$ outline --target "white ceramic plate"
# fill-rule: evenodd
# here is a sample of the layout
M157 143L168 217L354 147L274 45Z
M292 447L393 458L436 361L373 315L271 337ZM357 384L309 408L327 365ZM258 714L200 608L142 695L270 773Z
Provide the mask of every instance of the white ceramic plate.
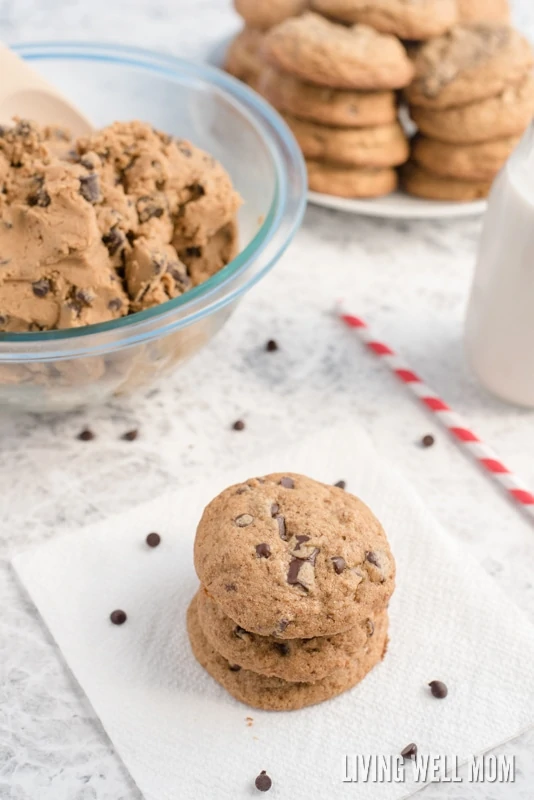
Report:
M348 199L309 191L309 202L315 205L342 211L348 213L373 217L400 219L435 219L458 218L478 215L482 215L486 209L488 203L484 200L464 203L426 200L413 197L401 191L397 191L385 197L376 199ZM225 54L232 39L232 37L223 39L208 55L208 62L221 69L225 58Z

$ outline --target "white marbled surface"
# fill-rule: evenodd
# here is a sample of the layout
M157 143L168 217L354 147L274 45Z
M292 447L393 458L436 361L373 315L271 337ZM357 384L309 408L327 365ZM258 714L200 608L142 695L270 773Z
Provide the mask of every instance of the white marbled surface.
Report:
M85 524L201 477L206 470L246 461L264 447L277 447L337 422L366 427L379 449L403 470L447 529L488 571L534 622L534 530L406 395L404 389L330 315L334 300L342 295L445 396L530 484L534 487L534 414L501 404L480 390L467 368L462 351L462 321L480 227L479 220L403 223L356 218L310 207L302 231L276 270L249 295L227 327L209 348L164 385L135 398L90 411L56 418L0 417L0 800L137 800L140 796L30 603L21 595L8 566L10 555L43 539L75 530ZM201 57L238 24L226 0L0 0L0 37L10 42L49 39L90 39L130 43L190 57ZM534 793L533 730L498 751L517 755L517 779L515 785L444 785L427 788L421 796L427 800L530 800ZM533 0L516 0L516 20L534 37ZM430 430L437 435L437 447L423 452L416 442ZM99 437L91 443L78 442L75 435L88 423ZM121 442L119 436L130 427L140 427L141 437L134 443ZM262 347L269 337L278 338L282 350L268 355ZM247 421L247 430L236 434L229 427L240 416Z

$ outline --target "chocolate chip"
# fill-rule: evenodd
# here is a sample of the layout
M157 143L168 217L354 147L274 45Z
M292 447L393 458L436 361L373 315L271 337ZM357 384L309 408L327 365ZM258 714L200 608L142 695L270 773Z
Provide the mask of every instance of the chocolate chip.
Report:
M90 441L96 438L96 436L93 431L88 428L85 428L79 433L77 437L80 441L84 441L85 442Z
M443 699L447 697L448 693L448 688L443 682L439 681L433 681L429 683L430 689L433 696L438 699Z
M32 125L29 121L25 120L20 120L16 125L13 130L14 136L19 136L25 138L31 134L32 130Z
M305 543L309 541L310 541L310 537L305 535L297 535L296 538L298 544L295 548L296 551L300 550L300 548L301 544Z
M346 482L345 480L341 480L336 483L335 482L335 487L345 490L346 488Z
M239 487L236 491L236 494L239 495L243 494L247 492L249 488L248 486L241 486L243 487Z
M108 309L112 311L117 311L121 309L123 304L123 302L121 298L112 298L108 303Z
M424 448L428 448L432 447L435 443L435 439L433 435L429 434L424 436L421 442L421 443Z
M152 198L148 196L143 196L137 202L137 209L140 223L144 223L153 218L161 218L164 213L164 208L157 204L157 202Z
M88 203L95 204L101 200L100 184L98 176L95 172L80 178L80 194Z
M138 429L133 429L126 432L121 436L122 440L130 442L134 441L138 438L139 434L139 433Z
M81 158L79 162L83 167L89 171L93 171L95 168L95 164L92 159L86 156L85 156Z
M405 759L409 760L411 759L415 759L417 755L418 751L417 745L415 743L411 743L402 750L400 755Z
M225 591L228 592L237 592L237 586L235 583L231 583L229 584L225 584Z
M339 575L343 573L347 566L345 559L340 556L338 557L332 557L331 560L333 563L334 571Z
M27 201L28 205L33 207L37 206L38 207L45 208L49 206L51 202L50 195L42 188L41 188L27 196Z
M266 543L262 543L256 546L256 553L258 557L263 558L269 558L271 555L271 550L270 546Z
M155 532L151 532L153 533L148 534L146 538L146 542L149 547L154 548L158 547L161 542L161 535Z
M114 227L107 233L102 236L102 241L106 247L110 256L115 255L120 248L125 244L125 236L118 228Z
M276 340L271 339L267 342L266 347L267 352L275 352L279 350L279 346Z
M233 632L235 637L240 639L244 639L247 635L248 637L250 633L240 626L236 626Z
M115 610L110 614L110 618L111 622L115 625L121 625L125 623L127 619L126 613L122 610Z
M240 666L236 664L230 664L229 666L229 670L233 672L238 672L241 670L241 666Z
M188 247L185 251L185 256L191 258L201 258L202 254L202 249L199 247Z
M246 426L244 421L242 420L237 420L233 425L233 430L238 431L242 431L244 430Z
M46 279L42 279L32 283L32 290L35 296L39 298L44 298L49 292L51 288L50 281Z
M307 561L302 559L297 558L293 558L289 565L287 577L287 581L289 585L299 585L303 588L307 590L307 588L300 582L299 577L299 572L302 567Z
M4 326L7 324L8 320L8 316L4 314L0 314L0 326Z
M276 518L278 526L279 534L280 538L284 541L288 541L289 537L288 537L285 519L282 515L276 515L275 520Z
M203 186L197 183L196 183L187 187L191 194L190 200L195 201L201 198L205 195L205 190Z
M315 566L317 557L320 551L319 548L315 548L313 551L307 559L308 562Z
M249 514L243 514L235 519L235 524L239 527L246 527L250 525L254 522L254 518Z
M283 657L288 656L290 653L290 648L288 644L284 642L274 642L273 646Z
M283 477L280 481L280 485L284 487L284 488L293 489L295 485L293 479L289 477Z
M380 563L377 554L372 551L368 551L370 552L366 552L366 557L365 555L366 561L367 561L377 567L380 567Z
M262 792L266 792L270 790L272 786L272 782L271 778L267 775L264 769L257 777L255 780L255 785L258 790Z
M280 510L280 508L279 504L275 503L274 502L271 506L271 515L273 518L276 517Z
M281 633L285 632L289 625L289 620L285 619L283 619L279 621L278 626L278 632Z
M188 148L186 145L183 140L176 140L176 144L179 150L182 154L188 158L192 157L192 151L189 146Z

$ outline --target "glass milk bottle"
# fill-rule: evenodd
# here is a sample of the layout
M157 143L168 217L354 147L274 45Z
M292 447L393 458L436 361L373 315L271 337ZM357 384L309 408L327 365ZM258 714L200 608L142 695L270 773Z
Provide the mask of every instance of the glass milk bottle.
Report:
M490 391L504 400L527 407L534 407L534 128L531 126L515 152L496 180L490 198L479 249L478 261L468 310L465 335L468 357L481 383Z

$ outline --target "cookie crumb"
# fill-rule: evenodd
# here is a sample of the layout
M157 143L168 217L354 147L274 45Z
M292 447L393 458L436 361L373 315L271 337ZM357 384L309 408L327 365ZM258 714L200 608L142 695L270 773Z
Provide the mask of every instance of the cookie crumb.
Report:
M435 438L432 434L427 434L422 438L421 443L423 448L428 448L432 447L435 443Z
M161 542L161 537L157 532L153 532L148 534L146 538L146 543L150 548L154 548L158 547Z
M84 428L77 436L78 440L83 441L85 442L95 440L96 436L92 430L88 428Z
M430 690L433 696L438 699L443 699L447 697L448 693L448 688L444 682L440 681L433 681L429 683Z
M245 720L247 727L252 727L254 723L254 719L252 717L248 716L245 719Z
M122 625L126 622L127 618L127 614L122 610L117 610L113 611L110 615L111 622L115 625Z
M267 775L264 769L257 777L255 781L255 785L257 789L261 792L266 792L270 790L272 785L272 779Z
M124 433L121 437L122 440L130 442L134 441L138 438L139 434L139 433L138 429L133 429Z
M276 340L272 339L267 342L266 347L266 351L269 352L275 352L279 350L279 346Z
M233 430L238 431L242 431L245 429L246 425L244 421L242 420L237 420L233 425Z

